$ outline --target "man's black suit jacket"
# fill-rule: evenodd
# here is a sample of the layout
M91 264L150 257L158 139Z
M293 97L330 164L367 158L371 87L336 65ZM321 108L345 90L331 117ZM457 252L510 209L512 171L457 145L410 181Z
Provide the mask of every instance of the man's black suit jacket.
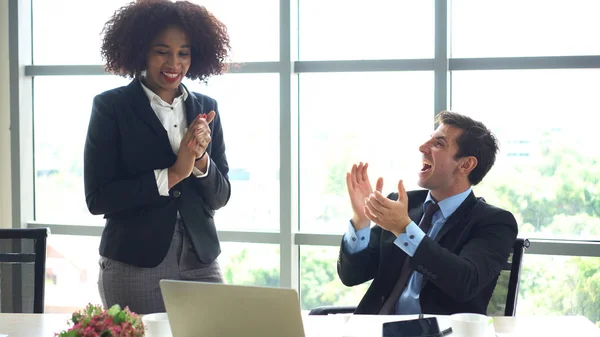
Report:
M110 90L98 95L94 98L84 151L84 181L87 206L91 214L103 214L106 220L99 249L100 255L112 259L140 267L155 267L163 260L170 246L178 210L184 222L191 241L200 260L206 263L213 262L220 253L220 246L213 218L215 211L227 203L230 196L230 186L222 127L216 101L210 97L190 92L185 102L186 117L188 124L198 115L213 110L217 113L210 125L212 139L207 150L211 161L208 175L200 179L192 175L170 189L169 196L160 196L153 170L171 167L177 159L170 144L167 132L152 109L148 98L137 77L127 86Z
M423 275L423 285L420 294L420 305L423 313L432 314L450 314L462 312L479 313L485 314L500 272L506 264L518 232L516 220L511 213L488 204L482 198L476 198L472 192L448 219L434 240L426 236L420 244L410 262L412 268ZM355 314L378 314L399 278L400 270L408 255L393 243L397 236L375 225L371 230L370 241L366 249L355 254L349 254L341 247L337 266L338 274L342 282L349 287L374 279L357 308ZM409 201L409 217L418 224L423 214L423 207L428 191L409 191L408 195ZM392 193L387 197L397 201L397 193Z

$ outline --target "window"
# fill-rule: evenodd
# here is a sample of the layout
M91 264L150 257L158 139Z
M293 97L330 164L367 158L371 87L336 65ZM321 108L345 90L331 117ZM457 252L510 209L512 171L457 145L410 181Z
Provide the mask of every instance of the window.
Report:
M98 224L104 223L101 216L92 216L86 207L83 183L83 149L94 96L106 90L128 84L129 80L114 76L44 76L34 78L34 119L35 179L35 220L39 221L81 225Z
M231 61L235 62L276 61L279 59L279 30L277 29L279 22L279 0L264 0L258 1L236 0L191 0L193 2L204 6L226 25L231 39L232 55Z
M102 304L98 290L99 256L98 249L100 241L100 237L62 235L50 235L47 242L45 309L46 313L71 313L84 307L89 303ZM279 249L276 245L241 243L222 243L222 253L218 259L226 283L267 286L279 286Z
M349 60L372 59L419 58L432 58L434 42L433 29L433 0L372 0L367 3L363 2L336 0L299 0L299 29L298 33L299 45L299 60Z
M33 63L41 65L98 64L102 62L100 54L101 32L106 22L118 8L129 3L129 0L82 1L75 0L32 0L33 18ZM203 5L228 27L233 54L232 61L238 62L278 60L279 55L279 36L277 28L279 15L278 0L247 1L239 0L219 1L215 0L194 0L193 2ZM248 13L261 13L261 15L248 15Z
M433 72L382 72L378 73L340 73L300 74L300 136L300 222L302 231L344 233L353 212L348 199L345 177L355 162L369 162L369 176L373 185L379 176L384 176L384 193L396 192L399 179L404 179L406 189L415 188L421 161L418 147L430 135L433 125Z
M455 111L462 112L482 121L496 133L500 143L500 153L496 164L482 183L475 191L489 202L514 212L520 227L520 235L532 238L542 238L585 239L600 238L600 226L593 226L600 216L600 153L592 138L595 133L595 124L590 122L590 117L600 113L600 109L595 102L596 93L600 90L600 70L528 70L524 71L457 71L452 74L453 89L452 104Z
M51 313L58 312L70 313L83 308L89 303L101 304L98 288L99 258L98 249L101 237L62 235L49 235L47 242L45 301L45 312Z
M95 1L61 0L52 1L42 0L32 0L32 7L33 63L41 65L98 64L102 62L100 54L101 39L100 35L106 21L112 16L116 9L130 2L129 0L111 0Z
M278 91L279 83L277 74L230 74L209 79L208 86L197 83L187 83L189 89L211 96L217 100L222 119L228 162L230 170L229 174L232 191L228 205L217 212L215 218L219 229L269 230L279 231L279 98Z
M517 315L522 316L567 315L571 316L578 315L587 317L595 324L600 324L600 305L598 305L598 295L600 291L600 257L580 257L541 255L531 255L525 254L523 262L517 309ZM600 222L596 218L595 225L598 229Z
M463 0L451 0L452 57L503 57L526 56L583 55L600 54L600 46L592 41L597 40L597 33L600 29L600 23L597 19L600 14L600 2L593 0L568 0L556 1L534 0L523 1L517 0L493 1Z
M219 257L219 262L224 275L224 282L230 284L253 285L272 287L278 287L280 283L279 261L280 257L278 245L267 244L239 243L221 243L223 253Z
M300 292L301 306L303 310L309 310L317 306L332 305L357 305L370 285L370 281L355 287L348 287L342 284L338 276L337 271L336 262L338 258L339 251L339 247L306 246L300 247Z

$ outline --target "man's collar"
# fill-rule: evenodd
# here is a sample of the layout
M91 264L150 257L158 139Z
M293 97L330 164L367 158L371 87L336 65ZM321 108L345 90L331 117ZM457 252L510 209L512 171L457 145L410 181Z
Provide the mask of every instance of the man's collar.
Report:
M433 198L430 190L428 193L425 201L423 205L424 212L426 207L429 203L437 203L439 206L443 217L447 218L454 213L454 212L464 201L472 191L470 186L468 189L462 192L447 198L443 199L442 201L436 202Z

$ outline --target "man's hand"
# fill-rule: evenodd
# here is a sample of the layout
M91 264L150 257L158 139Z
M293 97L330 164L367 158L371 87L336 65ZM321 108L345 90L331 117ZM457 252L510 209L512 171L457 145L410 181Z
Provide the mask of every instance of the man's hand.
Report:
M374 222L384 229L393 233L397 236L406 231L406 227L410 224L411 220L408 214L408 197L402 182L404 181L400 180L398 184L398 201L391 200L382 194L380 189L366 197L364 202L365 204L364 213L368 219Z
M360 162L358 166L355 163L352 167L351 172L347 173L346 178L347 187L353 211L353 216L352 221L356 231L368 227L370 223L369 218L364 214L365 204L365 200L373 191L367 174L368 164ZM381 192L383 185L383 179L379 178L377 182L376 189Z

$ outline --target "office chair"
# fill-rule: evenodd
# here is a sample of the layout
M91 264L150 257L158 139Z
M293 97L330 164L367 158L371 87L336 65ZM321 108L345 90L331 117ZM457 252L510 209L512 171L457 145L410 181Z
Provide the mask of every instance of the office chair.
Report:
M515 316L520 278L522 259L525 251L530 245L529 239L517 238L513 246L513 252L503 270L509 272L508 289L507 288L506 302L504 308L504 316ZM356 306L319 306L319 307L312 308L308 315L348 314L352 313L356 310Z
M505 270L510 272L507 295L506 298L506 304L504 312L504 316L515 316L516 312L517 300L520 281L522 261L525 250L531 245L528 239L518 238L513 246L513 251L511 261L507 263Z
M0 264L9 264L13 265L34 264L34 286L33 313L44 313L44 307L45 272L46 258L46 242L49 231L47 228L34 228L32 229L0 229L0 240L11 240L13 243L13 250L18 250L18 252L4 253L0 251ZM18 284L14 284L21 280L20 274L16 277L13 276L13 291L12 293L14 312L22 312L22 300L23 296L22 283ZM21 248L21 240L33 240L33 253L24 252Z

